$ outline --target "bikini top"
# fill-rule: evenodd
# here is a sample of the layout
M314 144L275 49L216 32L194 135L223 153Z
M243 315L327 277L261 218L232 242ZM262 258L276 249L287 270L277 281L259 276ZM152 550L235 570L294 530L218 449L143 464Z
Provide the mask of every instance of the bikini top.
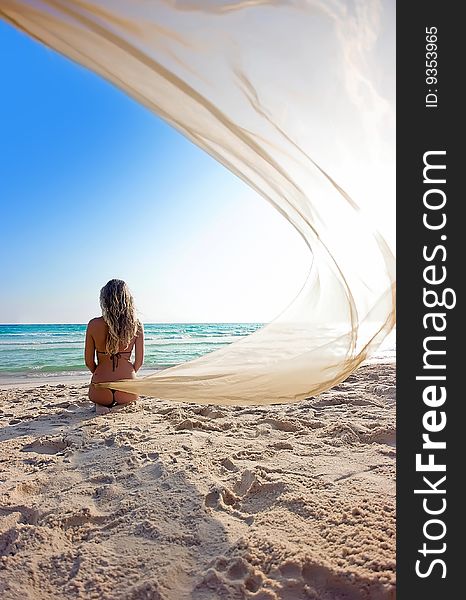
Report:
M112 361L112 371L115 371L118 366L118 362L122 355L126 354L131 355L134 345L133 346L130 351L123 351L115 353L109 355ZM108 353L106 352L98 351L96 348L96 353L99 354L103 354L108 355Z

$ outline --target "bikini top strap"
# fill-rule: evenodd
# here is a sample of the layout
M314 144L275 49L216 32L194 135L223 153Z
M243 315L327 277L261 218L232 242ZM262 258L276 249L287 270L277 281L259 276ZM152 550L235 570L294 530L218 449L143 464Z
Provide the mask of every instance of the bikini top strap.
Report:
M131 354L135 346L135 340L133 344L133 345L129 351L122 351L112 354L110 354L110 357L112 361L112 370L115 371L115 370L118 366L118 362L121 357L122 354ZM106 351L99 351L96 349L97 354L108 354Z

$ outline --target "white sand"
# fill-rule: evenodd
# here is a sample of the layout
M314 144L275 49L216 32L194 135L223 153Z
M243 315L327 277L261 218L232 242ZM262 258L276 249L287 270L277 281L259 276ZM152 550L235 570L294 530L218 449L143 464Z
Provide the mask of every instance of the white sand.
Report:
M57 599L194 600L229 599L339 600L386 599L395 598L395 365L377 364L363 366L350 379L319 397L295 405L237 409L170 404L145 397L134 407L96 417L83 384L49 384L44 387L7 387L0 392L1 402L0 593L4 600Z

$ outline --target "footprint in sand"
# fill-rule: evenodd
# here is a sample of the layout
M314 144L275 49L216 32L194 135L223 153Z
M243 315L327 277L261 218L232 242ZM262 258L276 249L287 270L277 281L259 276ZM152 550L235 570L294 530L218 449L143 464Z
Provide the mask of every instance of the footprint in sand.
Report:
M298 422L291 421L285 418L266 418L260 420L259 423L263 423L271 425L271 427L277 430L287 432L296 432L302 429L302 425Z
M220 424L216 424L212 423L208 420L202 421L195 419L190 419L188 418L175 425L175 431L191 430L196 429L206 431L222 431L230 429L233 427L233 423L228 421Z
M111 529L113 521L115 521L114 514L97 514L87 507L84 507L76 511L71 511L64 514L58 514L54 511L49 512L40 518L39 525L52 529L63 531L67 531L69 537L76 542L87 540L99 530Z
M254 518L253 515L261 511L275 503L277 499L288 487L282 482L262 482L253 470L246 469L242 474L240 479L233 485L232 490L226 487L219 489L215 489L208 493L205 498L205 505L210 508L225 510L248 523L252 524Z
M323 565L306 561L295 560L291 559L286 559L282 563L275 566L269 571L268 576L271 580L279 582L282 593L284 598L320 598L320 597L353 599L360 598L361 594L356 590L354 585L344 577Z
M235 460L260 460L264 458L264 451L260 450L257 451L253 450L241 450L233 455L232 458Z
M396 386L389 384L377 384L372 386L367 389L376 396L385 398L389 400L396 400Z
M13 555L17 552L16 543L18 539L20 531L19 524L24 525L36 525L40 516L40 512L34 508L20 505L0 508L0 556L4 556Z
M283 441L277 441L279 442L271 443L270 447L277 450L292 450L295 448L294 447L291 443Z
M260 575L252 573L253 569L245 560L239 558L233 560L226 571L226 576L233 581L237 581L239 580L243 582L245 588L249 591L254 593L258 591L262 584L262 579Z
M147 581L132 588L129 593L125 594L125 600L165 600L165 596L160 593L157 582L155 581Z
M19 483L15 485L14 491L21 499L25 496L36 496L42 493L44 486L43 481L25 481Z
M91 483L104 484L111 484L115 483L116 480L114 475L110 474L97 474L97 475L90 477L89 480Z
M373 429L362 437L362 441L367 443L371 443L375 442L380 444L384 444L390 446L394 448L396 447L396 429L390 426L386 427L382 426Z
M16 506L0 507L0 513L1 521L6 520L4 521L32 525L36 525L41 514L40 511L35 508L24 505L14 505Z
M193 413L209 419L216 419L226 417L227 413L216 408L212 406L206 406L202 407L196 408L192 410Z
M262 574L244 559L240 557L229 559L225 557L221 556L211 563L211 567L203 574L202 578L196 587L197 591L211 590L214 589L222 592L222 597L238 597L238 591L242 590L241 597L246 597L243 592L247 591L256 594L262 586L264 580ZM275 596L261 594L253 597L262 600L272 600Z
M207 494L205 498L205 502L206 506L213 508L230 506L235 507L239 507L240 498L227 488L222 489L216 489Z
M223 466L226 470L231 472L235 472L239 470L239 468L230 458L226 457L220 461L221 466Z
M243 496L249 491L253 484L258 483L258 480L255 472L247 468L242 474L240 480L234 485L233 490L235 494L239 496Z
M33 452L41 454L56 454L61 453L68 447L68 443L61 438L53 439L55 438L39 438L34 441L24 446L21 450L23 452Z

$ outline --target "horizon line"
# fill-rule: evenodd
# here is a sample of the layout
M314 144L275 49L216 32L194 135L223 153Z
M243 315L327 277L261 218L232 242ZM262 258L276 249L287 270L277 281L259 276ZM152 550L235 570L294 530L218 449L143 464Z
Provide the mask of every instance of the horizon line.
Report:
M266 321L143 321L143 324L151 325L178 324L184 325L199 324L266 324ZM11 322L9 323L0 323L0 326L17 325L87 325L87 323L79 322Z

